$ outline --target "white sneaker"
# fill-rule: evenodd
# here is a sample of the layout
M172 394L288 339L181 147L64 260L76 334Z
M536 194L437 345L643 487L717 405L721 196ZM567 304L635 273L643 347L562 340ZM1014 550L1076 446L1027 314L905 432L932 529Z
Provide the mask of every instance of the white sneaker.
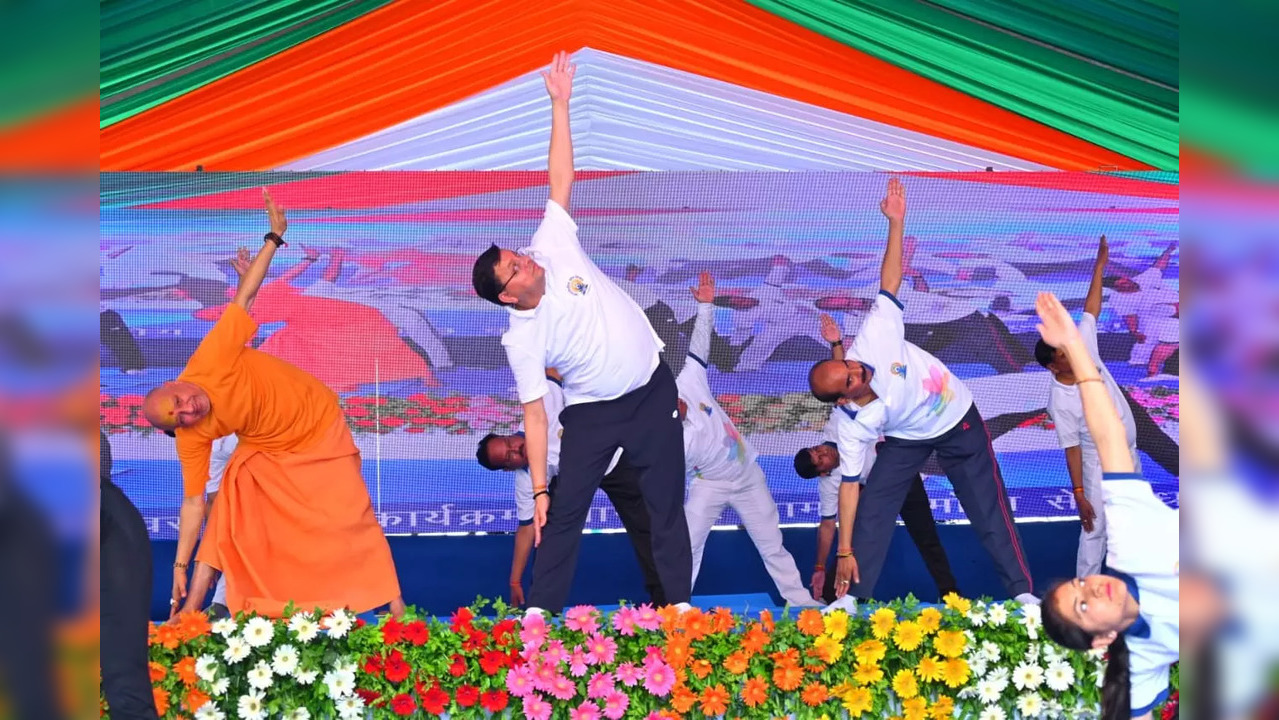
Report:
M852 616L857 613L857 598L851 594L847 594L821 609L824 615L834 610L843 610Z
M1030 593L1023 593L1016 596L1013 600L1024 605L1039 605L1041 601L1038 597Z
M682 613L690 610L694 607L687 602L681 602L674 605Z

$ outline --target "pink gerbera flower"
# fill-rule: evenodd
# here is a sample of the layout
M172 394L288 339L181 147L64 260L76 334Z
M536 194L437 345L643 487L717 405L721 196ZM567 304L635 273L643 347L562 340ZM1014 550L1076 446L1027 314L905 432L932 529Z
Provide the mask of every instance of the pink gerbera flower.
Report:
M548 629L544 619L541 615L533 614L523 619L521 624L520 637L526 651L530 648L540 648L542 644L546 639L548 635Z
M532 672L526 664L507 673L506 682L507 688L511 695L523 698L533 693L535 688L534 677Z
M607 672L598 672L589 681L587 686L588 690L587 694L589 698L603 698L615 692L615 680L612 674Z
M619 720L622 718L629 706L629 697L625 694L621 692L613 692L606 697L603 715L610 720Z
M574 677L581 677L586 674L589 663L585 652L580 645L574 647L569 657L569 672Z
M534 687L538 690L545 692L550 690L552 680L559 675L555 665L541 660L538 664L536 669L533 674Z
M580 605L572 608L565 613L565 625L568 629L589 634L596 632L598 625L595 615L597 609L592 606L584 605Z
M624 606L614 613L612 620L612 624L615 630L620 634L624 636L632 636L635 634L638 611L629 606Z
M558 675L551 680L549 692L552 696L559 700L564 701L570 700L576 695L577 689L576 683L562 675Z
M663 697L669 694L675 682L675 674L672 668L664 662L657 662L647 666L644 682L645 689L654 696Z
M600 716L599 707L592 702L587 701L583 703L578 707L570 712L570 720L598 720Z
M523 698L523 711L528 720L549 720L552 710L552 705L535 694L534 694Z
M643 677L643 672L633 663L628 662L619 665L616 671L616 678L628 687L633 687L637 685Z
M588 652L586 657L588 664L611 664L614 660L617 649L616 641L607 636L593 635L587 642L587 648Z
M558 640L554 640L547 643L546 647L541 656L543 660L553 666L557 666L565 660L568 656L562 641Z
M646 655L643 663L646 668L655 663L664 663L665 661L663 651L656 646L651 646L651 645L646 648Z
M645 603L639 607L635 620L636 626L644 630L655 631L661 627L661 619L651 604Z

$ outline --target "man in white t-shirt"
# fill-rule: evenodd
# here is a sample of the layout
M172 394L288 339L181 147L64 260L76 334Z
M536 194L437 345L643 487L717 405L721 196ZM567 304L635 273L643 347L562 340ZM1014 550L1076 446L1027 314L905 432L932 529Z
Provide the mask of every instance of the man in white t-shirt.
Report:
M478 442L476 457L481 466L489 470L506 470L514 472L514 488L518 525L509 583L512 605L523 606L525 601L522 580L534 539L533 521L535 512L534 492L525 449L525 438L523 432L511 435L488 434ZM650 524L635 470L620 462L624 452L619 448L613 456L600 485L614 507L631 541L643 574L651 602L656 606L665 605L665 599L652 555ZM548 416L548 474L551 478L548 489L554 497L559 464L561 428L559 416L564 406L564 396L559 375L548 370L547 378L552 382L543 400Z
M1161 373L1164 365L1178 349L1180 333L1179 316L1179 291L1164 280L1163 273L1170 263L1176 244L1172 243L1147 270L1132 277L1112 276L1104 278L1103 285L1113 290L1111 304L1113 312L1122 319L1135 340L1130 355L1129 364L1146 366L1148 374L1153 376Z
M1008 594L1021 602L1034 601L1030 571L987 430L968 389L940 361L904 339L903 307L895 296L903 277L902 244L906 203L903 185L894 177L880 208L889 221L889 235L881 272L881 290L844 360L825 360L814 365L809 374L810 388L816 398L840 406L838 441L841 464L840 513L836 595L852 592L857 598L871 597L886 557L896 517L915 477L934 451L981 542L994 561ZM882 434L885 439L863 490L860 479L868 449Z
M209 466L209 478L206 484L206 519L211 510L232 455L238 445L238 436L232 434L218 439L213 442ZM226 604L226 573L220 573L208 611L213 618L227 617L229 613Z
M712 527L724 510L730 507L736 510L784 601L796 607L815 607L821 604L809 595L793 558L783 545L778 509L768 487L764 472L757 462L757 453L719 405L709 385L707 371L713 321L714 281L709 273L703 271L693 294L697 302L697 315L686 362L676 381L679 391L679 412L683 427L685 469L689 479L688 497L685 506L692 548L692 580L694 584L699 571L706 541Z
M592 499L617 448L625 448L628 464L640 472L641 489L651 522L653 554L668 602L688 603L692 570L688 530L683 508L684 474L683 444L673 374L658 358L663 346L640 307L589 259L577 236L577 226L567 211L574 173L568 106L574 68L562 52L543 75L552 103L552 125L548 162L550 195L544 217L529 247L517 253L493 245L475 261L472 284L478 296L507 309L510 327L502 337L524 412L526 454L535 497L534 542L538 549L528 601L530 612L559 612L567 602L582 532ZM563 377L566 408L560 416L564 431L553 513L547 482L548 417L543 400L548 390L545 368L554 366Z
M1106 524L1101 469L1096 445L1087 428L1073 370L1064 352L1049 345L1040 339L1035 348L1036 359L1052 374L1047 410L1055 425L1060 446L1064 449L1074 498L1077 505L1082 527L1077 557L1077 578L1100 573L1106 553ZM1108 244L1102 235L1091 282L1078 328L1088 352L1097 366L1108 393L1120 416L1136 473L1142 470L1136 446L1137 432L1132 411L1121 390L1100 357L1097 342L1097 319L1101 312L1103 273L1108 261Z

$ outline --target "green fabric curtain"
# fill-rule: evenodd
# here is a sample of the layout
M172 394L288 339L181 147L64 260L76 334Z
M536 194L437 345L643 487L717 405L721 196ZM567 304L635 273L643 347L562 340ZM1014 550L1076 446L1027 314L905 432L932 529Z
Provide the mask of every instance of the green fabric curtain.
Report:
M319 35L390 2L386 0L105 0L101 5L100 93L102 101L100 128L111 125Z
M97 50L98 32L94 6L80 0L53 0L49 2L25 3L7 3L0 11L0 100L0 128L23 123L91 97L96 79L92 64L93 53Z
M1161 170L1178 168L1178 91L1145 78L1118 72L957 15L961 6L975 6L982 0L943 0L942 4L957 6L954 13L933 4L902 0L749 0L752 4L857 49L984 100ZM1013 24L1027 37L1042 39L1066 34L1066 23L1051 10L1028 0L1013 5L1021 10ZM1072 34L1073 51L1088 58L1098 55L1098 49L1088 49L1086 33ZM990 2L982 11L968 9L999 21L1003 0ZM1096 47L1113 47L1120 37L1099 35L1107 40ZM1147 7L1147 0L1124 0L1124 6ZM1176 74L1175 55L1172 67L1161 70L1163 77ZM1145 35L1156 38L1162 31L1152 27ZM1142 14L1135 11L1128 16L1131 23Z

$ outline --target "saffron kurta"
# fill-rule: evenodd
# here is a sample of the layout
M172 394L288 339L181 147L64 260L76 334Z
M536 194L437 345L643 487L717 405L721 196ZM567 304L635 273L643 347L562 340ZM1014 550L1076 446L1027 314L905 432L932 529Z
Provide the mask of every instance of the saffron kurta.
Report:
M310 374L278 358L246 346L259 327L242 307L231 303L192 356L179 379L199 385L211 398L211 411L198 424L175 431L186 497L202 494L208 477L212 441L231 432L239 436L240 444L229 463L219 496L209 519L197 559L224 571L228 577L227 606L232 612L249 611L278 616L289 602L302 609L346 607L360 613L391 601L401 594L388 543L376 518L360 470L360 457L334 392Z

